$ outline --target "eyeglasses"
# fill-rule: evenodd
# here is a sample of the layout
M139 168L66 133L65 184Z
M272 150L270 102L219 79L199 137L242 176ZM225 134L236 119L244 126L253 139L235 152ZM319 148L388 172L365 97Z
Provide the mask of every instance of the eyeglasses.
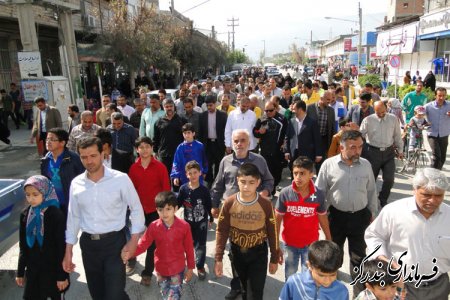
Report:
M48 142L58 142L61 140L48 138L45 140Z
M271 112L275 111L273 110L275 109L271 109L269 110L264 110L266 113Z

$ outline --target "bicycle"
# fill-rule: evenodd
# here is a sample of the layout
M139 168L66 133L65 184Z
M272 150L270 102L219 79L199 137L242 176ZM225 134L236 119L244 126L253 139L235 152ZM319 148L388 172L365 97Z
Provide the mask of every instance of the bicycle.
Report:
M417 168L423 168L429 166L431 160L429 155L427 151L423 146L423 135L421 135L416 138L417 144L413 151L408 151L409 153L408 157L403 160L403 166L399 172L402 173L406 172L415 174Z

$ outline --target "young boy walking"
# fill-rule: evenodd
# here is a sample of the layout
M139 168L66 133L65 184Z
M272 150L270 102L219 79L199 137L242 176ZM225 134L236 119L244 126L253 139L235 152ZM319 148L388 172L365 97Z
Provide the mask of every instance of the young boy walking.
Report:
M170 191L169 177L166 169L163 163L160 162L153 157L153 141L148 137L144 136L138 138L135 143L135 148L139 156L136 162L130 167L129 176L137 192L144 211L145 219L145 224L147 227L154 221L158 219L158 214L156 209L155 198L158 193L164 191ZM152 243L147 252L145 262L145 267L141 274L141 284L145 286L149 286L151 282L151 278L154 270L154 259L155 243Z
M200 178L202 174L200 165L195 161L189 161L185 167L186 175L189 181L181 186L178 196L178 206L184 208L184 220L188 222L191 228L192 236L193 237L196 260L196 266L199 279L203 281L206 277L205 267L207 232L209 227L214 220L211 211L211 196L209 190L205 186L200 184Z
M182 131L184 139L184 142L180 144L177 148L175 153L171 172L170 176L173 182L174 186L180 186L188 182L188 179L185 172L185 167L188 161L196 160L201 167L202 174L207 174L208 169L206 156L204 146L202 143L194 139L195 137L195 131L194 127L191 123L187 123L182 126ZM203 176L200 180L200 183L203 183Z
M243 163L238 171L237 177L239 192L229 197L225 200L219 215L216 236L215 273L220 278L223 273L223 265L222 261L226 242L230 238L232 263L240 279L243 292L242 299L246 300L248 296L256 300L263 299L263 293L267 271L268 257L267 240L271 251L269 269L270 274L274 274L277 269L277 264L279 259L278 236L273 209L270 201L266 198L262 197L256 192L261 180L261 176L257 167L250 163Z
M282 221L284 226L282 233L283 246L285 262L285 281L291 275L297 272L299 263L301 260L302 272L307 269L306 261L307 261L308 248L311 243L319 239L319 223L323 231L327 240L331 240L331 237L325 203L325 194L315 186L312 180L314 173L314 164L308 157L300 156L294 161L292 166L293 180L292 185L285 187L281 191L275 206L277 224L277 228L280 228Z
M151 223L139 241L136 249L135 256L139 255L146 251L154 241L156 243L155 256L155 268L158 282L163 299L181 299L183 278L188 282L191 280L195 264L194 259L193 242L189 224L175 216L178 206L178 202L174 193L166 191L159 193L155 199L159 219ZM121 256L125 263L129 259L131 253L122 251Z
M295 274L289 277L282 289L279 300L315 299L328 300L349 300L349 295L348 290L344 284L337 280L337 273L343 262L343 253L338 245L331 241L321 240L311 244L308 254L308 269L304 272Z
M361 283L365 284L366 289L360 292L354 300L397 300L404 299L405 293L406 290L402 290L400 282L395 282L396 276L390 274L388 268L388 262L380 259L376 259L365 262L363 266L361 266L363 269L363 279Z

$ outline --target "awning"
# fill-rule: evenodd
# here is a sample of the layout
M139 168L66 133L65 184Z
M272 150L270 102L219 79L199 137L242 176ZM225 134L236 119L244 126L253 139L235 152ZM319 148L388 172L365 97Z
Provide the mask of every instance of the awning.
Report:
M81 62L113 62L112 59L106 58L104 52L105 54L109 50L110 46L103 45L99 46L94 44L84 44L78 43L77 45L78 61Z
M427 40L439 38L443 38L450 37L450 30L445 31L437 32L421 35L419 36L420 40Z

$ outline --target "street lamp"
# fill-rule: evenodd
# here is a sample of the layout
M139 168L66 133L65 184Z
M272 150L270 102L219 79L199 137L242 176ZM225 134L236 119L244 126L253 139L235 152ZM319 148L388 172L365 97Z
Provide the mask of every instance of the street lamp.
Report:
M360 2L358 2L358 21L354 20L347 19L341 18L329 17L325 17L325 19L330 19L343 21L355 23L359 25L359 33L358 31L359 39L357 51L358 53L358 58L357 67L358 73L359 75L361 61L362 61L361 55L362 51L362 9L360 5Z
M263 64L265 61L266 51L265 40L262 40L263 44Z

